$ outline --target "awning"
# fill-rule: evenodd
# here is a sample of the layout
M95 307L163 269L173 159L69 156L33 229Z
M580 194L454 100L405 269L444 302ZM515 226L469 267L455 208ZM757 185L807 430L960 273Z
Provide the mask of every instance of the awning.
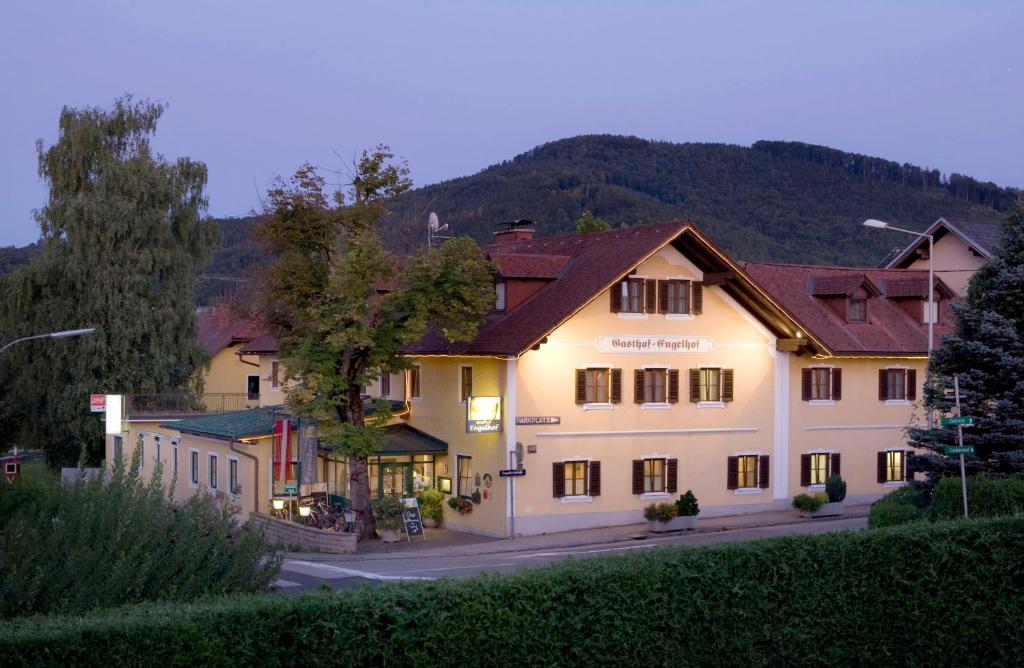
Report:
M396 424L384 427L385 436L384 441L377 455L385 456L431 454L446 454L448 450L448 443L442 440L406 424ZM321 440L319 444L319 451L330 454L336 452L341 449L338 444L328 443Z

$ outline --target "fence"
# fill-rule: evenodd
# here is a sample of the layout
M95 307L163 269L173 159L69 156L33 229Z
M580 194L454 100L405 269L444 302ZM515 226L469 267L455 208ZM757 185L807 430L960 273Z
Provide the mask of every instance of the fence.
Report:
M180 393L164 393L162 394L131 394L125 396L125 412L128 417L144 415L177 415L223 413L244 410L259 407L259 395L243 393L206 393L202 394Z

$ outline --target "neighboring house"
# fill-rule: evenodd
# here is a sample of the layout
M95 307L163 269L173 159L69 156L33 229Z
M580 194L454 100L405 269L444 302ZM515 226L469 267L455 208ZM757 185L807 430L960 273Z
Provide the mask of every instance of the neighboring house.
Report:
M848 482L851 502L872 500L910 478L903 427L922 418L917 406L925 369L927 272L734 262L689 222L676 221L592 234L534 239L531 225L511 224L484 250L500 269L495 278L496 305L472 342L454 345L433 334L408 349L412 370L380 380L366 395L390 397L397 413L384 450L369 463L374 492L412 495L427 485L472 500L473 511L464 515L445 506L447 527L490 535L528 534L638 522L643 505L694 490L705 517L787 507L795 493L821 490L828 474L839 471ZM259 358L260 376L276 389L261 388L261 409L161 424L176 429L181 447L194 451L196 488L222 474L223 457L237 457L245 509L265 512L284 484L271 478L274 422L283 418L283 376L274 339L260 335L239 350ZM329 444L319 443L316 466L291 474L294 479L325 482L330 493L348 497L347 466ZM936 281L938 333L948 330L949 300L955 295L943 281ZM499 471L517 467L516 452L522 452L525 476L502 478ZM292 454L302 449L297 439L308 426L295 419Z
M244 352L245 346L264 333L256 319L242 317L231 312L229 308L221 306L204 310L197 315L196 322L197 336L200 343L210 356L210 364L204 375L204 394L246 395L246 401L259 402L261 388L261 378L258 358Z
M1001 245L1001 223L954 220L940 218L923 233L934 235L934 273L959 296L963 296L971 276L989 260ZM928 239L917 239L886 263L886 268L928 270Z

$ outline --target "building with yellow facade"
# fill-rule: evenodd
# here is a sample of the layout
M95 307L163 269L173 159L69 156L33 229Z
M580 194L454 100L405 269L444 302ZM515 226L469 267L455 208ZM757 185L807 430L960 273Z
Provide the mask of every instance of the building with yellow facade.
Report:
M500 269L495 278L496 305L472 342L456 345L431 335L406 351L414 364L409 372L383 378L365 394L390 399L397 414L381 453L370 461L374 492L412 495L430 486L467 500L465 513L444 506L447 527L499 537L639 522L643 505L694 490L704 517L788 507L794 494L822 489L829 473L840 473L847 482L850 501L871 501L910 478L904 428L925 418L918 404L926 366L927 318L937 311L936 337L949 330L949 303L958 293L939 277L935 285L937 307L929 310L926 267L867 269L735 262L687 221L675 221L592 234L534 239L532 224L510 224L485 251ZM149 430L175 440L174 462L190 489L234 490L244 512L267 512L273 497L293 493L303 484L318 483L337 496L348 496L345 459L316 440L314 427L286 414L277 345L270 336L252 336L237 352L259 363L259 409L163 420ZM274 478L274 423L291 418L295 472L291 482ZM144 438L147 458L155 447ZM127 432L121 443L137 444Z

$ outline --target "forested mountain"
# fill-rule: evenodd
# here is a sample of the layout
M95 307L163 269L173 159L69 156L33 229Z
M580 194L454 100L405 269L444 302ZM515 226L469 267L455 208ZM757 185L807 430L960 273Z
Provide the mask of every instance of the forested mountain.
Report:
M586 209L617 227L680 217L691 217L711 238L739 259L874 266L895 246L909 241L901 235L862 228L864 218L879 218L901 227L921 230L940 216L995 220L1022 192L959 175L803 143L760 141L749 147L722 144L653 142L627 136L577 136L545 144L473 175L423 187L406 193L392 204L393 215L384 221L382 235L394 250L404 253L425 242L427 213L434 210L456 235L470 235L483 244L489 241L496 223L525 217L538 222L538 235L573 233L576 219ZM255 218L221 218L222 245L200 277L200 303L207 303L231 292L263 258L257 246L249 237ZM31 246L21 249L0 249L0 272L26 261L37 249Z

